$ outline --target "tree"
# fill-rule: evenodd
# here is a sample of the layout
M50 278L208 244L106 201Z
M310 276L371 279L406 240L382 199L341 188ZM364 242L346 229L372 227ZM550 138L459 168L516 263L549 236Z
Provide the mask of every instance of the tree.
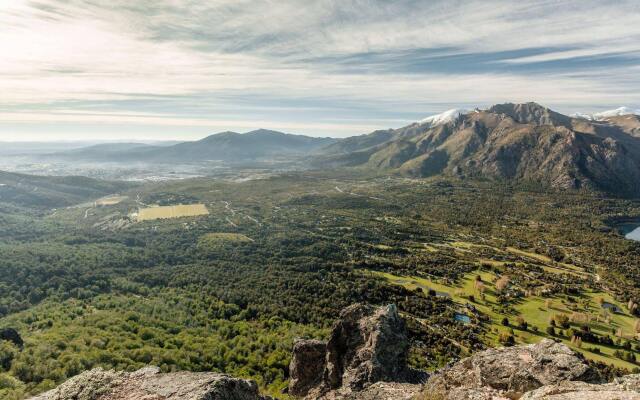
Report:
M12 362L16 356L18 352L17 347L13 344L7 341L0 340L0 371L7 371L10 369Z
M485 290L485 286L483 282L480 280L476 280L474 284L475 290L482 294Z
M506 317L504 317L501 322L503 326L509 326L510 324L509 319Z
M573 335L571 338L571 343L575 346L579 348L582 346L582 338L579 336Z
M504 275L498 279L495 284L495 287L498 292L501 292L507 288L510 281L509 277L506 275Z
M564 329L568 329L570 325L569 322L569 318L566 314L560 313L554 315L554 319L556 323L557 326L559 326Z
M528 326L528 324L525 319L521 316L518 316L516 319L517 325L519 329L523 330L527 330Z
M515 345L515 340L514 336L508 333L501 333L498 338L499 343L507 347Z

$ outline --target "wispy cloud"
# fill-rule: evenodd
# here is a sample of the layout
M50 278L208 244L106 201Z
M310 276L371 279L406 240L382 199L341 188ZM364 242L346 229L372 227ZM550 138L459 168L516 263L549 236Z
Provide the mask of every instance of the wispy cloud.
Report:
M398 125L453 106L482 106L501 101L538 101L565 111L592 111L623 105L640 108L638 70L640 63L640 4L636 1L603 2L594 0L517 2L496 0L468 1L298 0L222 0L207 2L188 0L160 0L152 2L134 2L123 0L14 0L0 10L0 139L11 139L15 132L44 132L53 123L52 135L81 126L87 136L101 134L97 124L117 125L129 135L148 134L155 126L175 135L202 134L202 129L270 127L312 134L343 136Z

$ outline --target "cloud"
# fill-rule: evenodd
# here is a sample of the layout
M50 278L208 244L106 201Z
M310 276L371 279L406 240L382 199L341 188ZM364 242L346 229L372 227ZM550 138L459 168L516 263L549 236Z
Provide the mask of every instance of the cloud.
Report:
M371 128L405 123L454 106L481 106L502 101L538 101L565 111L588 111L622 105L639 108L637 72L640 59L640 4L636 1L605 2L592 0L556 2L543 0L517 3L510 1L326 0L309 2L301 0L221 0L206 2L190 0L160 0L149 3L120 0L14 0L0 9L0 139L8 139L17 126L37 126L40 132L50 123L81 124L91 130L91 123L127 123L132 136L143 126L195 126L216 128L224 126L269 127L283 126L300 132L345 135L365 132Z

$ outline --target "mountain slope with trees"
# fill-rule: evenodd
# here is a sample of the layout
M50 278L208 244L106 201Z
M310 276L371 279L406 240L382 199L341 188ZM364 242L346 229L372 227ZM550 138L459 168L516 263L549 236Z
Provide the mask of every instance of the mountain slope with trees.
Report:
M396 130L380 131L336 143L328 147L316 161L318 165L333 166L357 166L417 177L428 177L438 175L538 182L556 188L593 189L626 196L640 195L640 119L636 116L615 116L600 120L590 120L563 115L535 103L517 104L506 103L494 106L486 110L477 110L446 120L439 124L428 123L415 123Z

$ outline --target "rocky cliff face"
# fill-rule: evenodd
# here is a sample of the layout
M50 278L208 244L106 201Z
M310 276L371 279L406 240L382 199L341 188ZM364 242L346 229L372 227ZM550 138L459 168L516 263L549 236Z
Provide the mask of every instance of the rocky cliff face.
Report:
M334 324L330 338L326 344L318 341L299 341L294 347L294 353L290 368L291 380L289 391L291 395L313 399L351 398L361 392L368 390L378 391L378 399L387 387L381 386L369 389L374 384L380 382L395 382L396 386L386 385L392 390L398 392L406 389L400 384L417 384L425 379L426 375L410 369L407 364L409 345L405 330L404 321L399 317L397 309L394 305L380 308L360 304L356 304L342 311L339 320Z
M640 400L640 375L631 375L609 383L602 383L599 373L588 365L583 358L564 345L550 340L543 340L538 344L486 350L456 363L435 373L427 380L426 374L411 370L407 365L408 342L404 323L394 305L378 308L358 304L343 310L338 321L334 324L329 341L301 340L295 343L290 369L289 395L306 400L589 400ZM133 373L106 371L98 369L83 373L51 391L31 400L267 400L259 392L255 382L234 378L223 374L182 372L165 374L159 373L157 368L150 367Z

